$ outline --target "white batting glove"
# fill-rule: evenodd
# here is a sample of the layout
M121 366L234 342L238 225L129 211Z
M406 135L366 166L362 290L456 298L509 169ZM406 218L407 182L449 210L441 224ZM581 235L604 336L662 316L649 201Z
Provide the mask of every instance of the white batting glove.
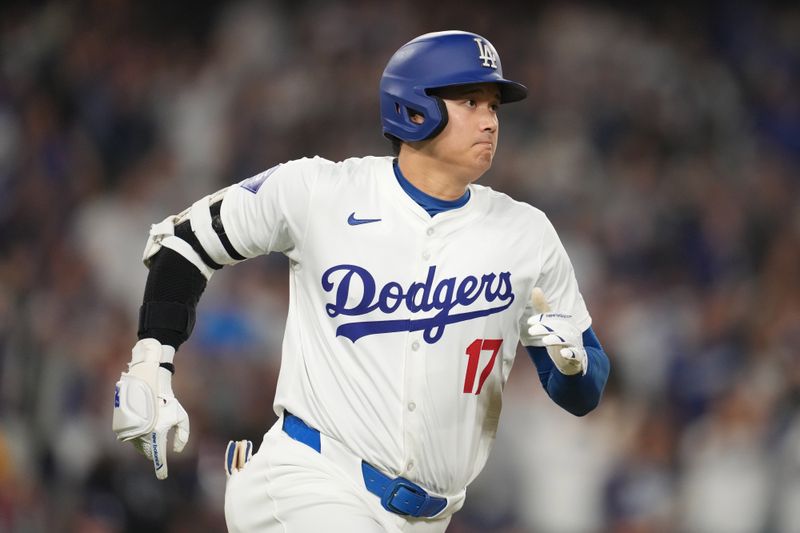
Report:
M154 339L142 339L134 346L128 372L123 373L116 385L114 410L112 427L119 441L132 441L135 448L152 461L157 478L163 480L168 476L166 445L167 434L172 428L176 428L173 448L175 452L181 452L188 441L190 430L188 415L174 395L171 385L172 372L158 365L162 362L172 362L174 348L162 345Z
M532 297L533 307L541 313L528 318L529 334L533 341L532 346L545 347L549 356L559 371L565 375L575 375L579 373L585 375L588 369L588 357L582 341L582 335L578 328L574 325L572 316L564 313L552 312L541 289L537 288L533 290Z

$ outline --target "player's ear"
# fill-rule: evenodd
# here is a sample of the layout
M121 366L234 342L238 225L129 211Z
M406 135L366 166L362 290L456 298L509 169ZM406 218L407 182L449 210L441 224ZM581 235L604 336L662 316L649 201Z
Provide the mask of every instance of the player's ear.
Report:
M421 114L416 112L410 111L409 112L409 116L412 122L419 125L419 124L423 124L425 120L425 117Z

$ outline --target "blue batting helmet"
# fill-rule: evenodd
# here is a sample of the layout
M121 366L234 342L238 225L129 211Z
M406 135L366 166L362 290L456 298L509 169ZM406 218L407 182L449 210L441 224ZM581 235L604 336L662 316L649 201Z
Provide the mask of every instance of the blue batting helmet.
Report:
M431 90L444 87L487 82L496 83L501 91L501 103L518 101L527 97L527 89L523 84L504 79L499 56L491 43L480 35L462 31L441 31L422 35L403 45L390 59L383 73L380 83L380 101L383 132L388 139L396 138L405 141L420 141L436 136L447 124L447 110L441 99L431 94ZM417 124L411 120L410 112L421 114L425 119L422 124Z

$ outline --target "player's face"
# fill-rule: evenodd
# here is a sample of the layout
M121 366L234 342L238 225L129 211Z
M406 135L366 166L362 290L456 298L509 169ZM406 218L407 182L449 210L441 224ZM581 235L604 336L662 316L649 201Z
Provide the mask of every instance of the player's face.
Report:
M431 154L441 161L453 165L463 171L474 175L475 180L490 168L497 147L499 126L497 113L500 103L500 92L496 85L491 82L443 89L436 93L445 101L448 113L448 123L442 132L430 141Z

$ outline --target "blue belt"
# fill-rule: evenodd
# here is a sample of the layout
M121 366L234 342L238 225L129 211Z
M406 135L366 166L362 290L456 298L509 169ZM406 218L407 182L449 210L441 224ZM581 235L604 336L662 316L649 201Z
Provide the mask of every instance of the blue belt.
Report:
M368 491L380 498L382 506L389 511L401 515L415 517L433 517L442 511L447 505L447 499L430 495L420 486L403 477L390 478L362 459L362 473L365 485ZM302 420L285 410L283 424L283 429L291 438L305 444L321 454L321 441L319 431L309 426Z

